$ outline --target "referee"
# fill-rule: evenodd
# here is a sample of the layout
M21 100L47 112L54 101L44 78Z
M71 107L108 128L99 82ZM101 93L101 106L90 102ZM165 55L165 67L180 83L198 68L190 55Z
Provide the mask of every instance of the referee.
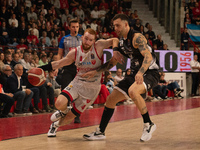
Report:
M70 50L77 47L81 45L82 43L81 36L83 35L78 34L79 28L79 23L77 19L71 19L69 23L69 26L70 34L67 35L63 37L62 38L59 44L58 53L58 60L67 55ZM63 90L74 78L76 74L77 73L75 64L73 63L72 65L66 66L62 68L61 72L56 79L56 80L61 86L61 90ZM80 119L77 117L76 116L74 123L80 123Z

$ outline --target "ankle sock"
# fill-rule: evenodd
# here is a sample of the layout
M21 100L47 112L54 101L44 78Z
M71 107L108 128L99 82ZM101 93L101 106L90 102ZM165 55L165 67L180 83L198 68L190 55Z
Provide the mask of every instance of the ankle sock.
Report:
M148 121L151 125L152 123L149 116L148 112L142 115L144 123L148 123Z

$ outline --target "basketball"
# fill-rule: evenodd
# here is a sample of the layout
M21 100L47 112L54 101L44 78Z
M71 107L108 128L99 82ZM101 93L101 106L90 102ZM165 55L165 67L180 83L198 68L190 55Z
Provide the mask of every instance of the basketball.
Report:
M28 73L28 81L34 86L40 86L44 84L46 80L46 75L44 71L40 68L35 68L31 69Z

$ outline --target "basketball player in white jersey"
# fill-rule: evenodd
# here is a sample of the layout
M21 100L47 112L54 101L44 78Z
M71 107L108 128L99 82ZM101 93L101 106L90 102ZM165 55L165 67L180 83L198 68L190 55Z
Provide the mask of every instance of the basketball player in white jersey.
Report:
M41 68L45 70L56 69L64 66L69 65L75 62L75 64L77 67L77 72L76 76L68 86L62 90L61 94L58 97L55 105L58 110L51 117L52 123L48 132L48 137L56 137L56 132L59 126L62 126L70 123L76 116L80 116L88 106L90 106L96 99L99 93L101 86L101 81L102 73L98 73L93 77L89 79L82 77L83 74L89 71L95 70L101 66L102 64L103 49L107 48L111 46L116 48L118 45L118 39L114 38L105 40L99 40L95 42L96 38L96 32L89 28L84 33L82 37L82 45L75 48L70 51L63 59L56 61L50 63ZM67 106L68 101L72 101L73 105L72 109L68 111ZM117 58L113 59L112 57L113 61Z

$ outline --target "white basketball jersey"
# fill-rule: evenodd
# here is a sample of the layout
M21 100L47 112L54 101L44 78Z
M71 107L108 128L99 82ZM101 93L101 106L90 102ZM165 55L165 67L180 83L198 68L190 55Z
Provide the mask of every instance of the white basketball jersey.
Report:
M101 83L102 72L97 73L94 77L90 79L82 78L81 75L89 71L95 70L102 65L103 61L102 56L101 58L99 57L95 48L94 45L93 45L91 50L86 53L83 52L83 50L82 45L80 46L78 46L76 50L75 60L75 64L77 67L77 73L76 78L79 80L88 82L92 82Z

